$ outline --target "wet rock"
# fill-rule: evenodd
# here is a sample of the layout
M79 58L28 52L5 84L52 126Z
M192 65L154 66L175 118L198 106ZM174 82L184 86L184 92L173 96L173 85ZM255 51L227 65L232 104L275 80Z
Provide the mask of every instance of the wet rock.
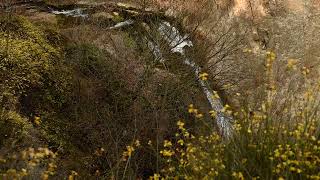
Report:
M126 10L124 11L133 16L136 16L140 14L139 12L132 10Z

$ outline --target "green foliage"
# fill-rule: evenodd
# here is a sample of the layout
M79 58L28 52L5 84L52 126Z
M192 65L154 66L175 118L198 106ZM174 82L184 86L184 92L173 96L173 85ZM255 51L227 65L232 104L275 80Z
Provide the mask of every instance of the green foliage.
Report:
M192 70L184 65L181 55L171 53L167 44L159 40L162 50L169 52L163 54L166 63L155 62L144 38L152 36L156 40L161 38L157 32L151 32L155 27L145 27L133 26L120 33L116 30L108 31L97 28L92 24L73 29L77 23L89 23L62 16L57 17L63 32L73 40L66 42L54 27L36 26L24 18L17 16L0 16L0 164L0 174L8 177L19 178L33 172L38 175L30 177L39 179L40 172L44 180L54 173L57 166L50 161L56 155L51 151L57 151L61 158L58 157L59 167L57 180L72 171L69 180L78 175L74 170L78 171L81 178L88 179L94 174L99 178L147 178L155 172L154 179L159 179L160 175L169 179L240 179L247 178L256 179L286 178L290 179L309 178L319 179L319 146L318 93L319 89L309 89L302 99L294 98L289 102L287 97L274 95L275 81L268 77L262 77L258 84L263 88L267 86L272 90L259 93L260 100L250 100L243 92L249 89L258 90L249 84L246 90L243 85L238 88L245 89L236 93L238 97L256 105L251 108L242 105L237 112L232 112L229 105L222 110L235 116L234 129L235 137L227 140L222 138L214 127L216 112L210 111L206 97L202 93ZM13 149L21 150L28 146L39 146L44 144L49 148L29 149L22 151L22 155L27 155L26 163L12 157L13 164L3 165L2 155ZM265 68L272 77L272 61L265 64L255 63L243 65L246 72L248 67L253 80L257 80L257 74L263 74L261 69ZM198 50L188 50L187 56L200 61L196 64L207 66L203 58L206 52L201 50L211 47L201 46ZM45 3L61 8L73 7L72 1L58 1L46 0ZM123 21L123 17L114 13L112 21L116 22ZM231 82L242 78L222 75ZM198 77L207 79L209 74L202 72ZM185 108L192 100L198 104L189 106L189 112ZM175 122L179 119L177 133ZM229 39L223 42L222 46L229 43ZM159 144L164 139L163 149ZM215 34L223 33L219 28ZM309 73L307 67L302 74ZM201 38L199 44L203 43L205 38ZM284 101L288 104L278 105Z
M23 17L10 16L2 16L0 19L0 56L1 60L0 65L0 78L4 81L1 81L1 92L8 91L12 92L14 94L20 94L24 92L29 88L40 85L43 81L43 75L47 74L52 69L55 59L59 58L59 50L50 45L46 39L44 32L33 25Z
M0 117L0 146L1 146L6 142L10 142L7 140L11 139L11 141L10 143L16 142L20 140L28 133L28 127L30 130L31 125L32 124L28 123L27 119L22 117L17 113L13 111L9 111L7 112L1 112ZM13 139L10 138L15 138Z

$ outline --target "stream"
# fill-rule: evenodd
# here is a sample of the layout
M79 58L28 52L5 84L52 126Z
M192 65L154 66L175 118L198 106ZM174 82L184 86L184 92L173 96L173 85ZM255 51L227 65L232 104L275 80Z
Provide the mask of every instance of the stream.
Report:
M224 107L222 102L220 98L215 98L215 97L207 82L199 78L200 74L202 71L199 65L198 65L188 57L185 52L184 47L189 46L187 47L192 47L193 45L192 41L188 39L188 35L182 36L177 28L174 27L168 22L165 21L160 23L158 30L161 35L169 44L173 53L180 53L184 60L183 63L193 69L195 76L205 95L213 111L216 112L216 119L219 130L223 133L224 137L230 137L232 129L231 128L231 118L224 114L223 111Z
M78 9L68 10L60 10L62 11L56 10L51 10L51 14L52 13L56 15L61 15L74 17L78 17L87 18L89 15L85 13L84 14L84 9L80 8L76 8Z
M196 79L208 101L212 110L216 113L216 121L221 134L225 137L230 137L233 131L232 128L232 118L224 113L224 107L221 99L216 97L209 85L208 80L205 81L199 78L200 73L203 73L201 67L186 55L184 47L194 47L192 42L187 35L182 36L178 29L166 21L161 21L157 30L161 37L169 44L172 53L178 53L184 58L183 63L188 66L192 68ZM50 12L57 15L63 15L67 16L76 17L88 18L89 15L84 13L83 9L78 8L73 10L63 10L59 11L53 10ZM147 37L148 47L153 54L157 61L164 63L166 59L164 59L159 45L150 40L149 41ZM120 28L134 24L136 21L129 19L118 23L108 28L110 30L120 29Z

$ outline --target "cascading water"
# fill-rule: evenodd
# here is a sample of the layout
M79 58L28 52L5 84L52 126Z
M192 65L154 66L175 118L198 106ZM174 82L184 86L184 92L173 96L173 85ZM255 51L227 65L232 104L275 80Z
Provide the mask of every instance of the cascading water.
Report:
M148 41L148 47L156 58L156 60L162 63L165 61L163 57L159 46L151 41L150 40L146 40Z
M134 22L134 21L130 19L122 22L120 22L113 26L108 29L116 29L120 28L133 24Z
M206 81L202 80L199 76L202 71L200 67L196 63L186 56L184 48L187 46L192 48L193 44L188 38L188 36L182 36L177 28L173 27L169 22L165 22L165 21L160 23L158 30L160 34L169 44L171 48L171 52L175 53L179 53L184 59L183 63L186 65L191 67L194 71L194 73L212 109L212 110L216 112L216 120L220 130L223 133L224 137L230 137L232 133L231 117L227 116L223 111L224 107L220 98L213 98L215 97L213 93L210 89ZM163 63L165 61L162 55L159 45L147 39L148 47L152 52L158 61ZM79 17L88 17L88 14L83 13L82 9L76 9L74 10L52 11L53 14L61 14L66 16ZM118 29L126 26L131 25L136 22L130 19L125 21L120 22L109 28L110 30L114 29Z
M216 120L220 130L223 133L224 137L230 137L232 133L231 119L232 118L223 113L223 108L224 110L223 104L220 98L213 98L215 97L213 93L210 89L207 83L203 80L198 77L202 71L200 67L194 62L186 56L184 48L187 46L192 47L193 43L188 38L188 36L182 36L176 27L171 26L169 22L161 22L158 30L161 36L168 42L172 52L181 54L184 58L184 63L192 68L197 79L211 107L216 113ZM163 57L159 46L155 43L147 39L148 43L148 47L159 62L163 62L165 61ZM121 22L108 29L114 29L122 27L133 24L135 22L132 20L126 20L128 21Z
M56 10L52 10L51 13L58 15L62 15L74 17L80 17L84 18L88 17L88 14L85 14L83 11L83 9L79 8L71 10L62 10L60 11Z
M223 111L223 107L222 102L220 98L213 98L215 97L213 93L208 89L210 89L208 85L205 81L200 78L198 78L201 72L201 68L194 62L189 58L186 56L185 52L184 47L188 46L192 48L193 44L188 38L188 36L182 36L179 32L176 27L171 26L169 22L162 22L159 27L158 30L162 37L168 42L172 52L176 53L180 53L184 58L184 64L188 65L189 66L193 69L199 83L210 104L211 108L216 112L216 120L220 130L224 135L226 137L230 137L231 133L232 133L231 118L224 114Z

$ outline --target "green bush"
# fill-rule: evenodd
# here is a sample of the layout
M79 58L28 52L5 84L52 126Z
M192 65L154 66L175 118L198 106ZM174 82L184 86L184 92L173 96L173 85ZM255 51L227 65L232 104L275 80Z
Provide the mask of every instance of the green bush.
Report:
M43 81L43 76L49 72L52 69L56 59L60 57L59 49L55 48L49 44L43 31L36 27L24 18L17 16L2 16L0 19L0 55L1 59L0 66L0 71L1 87L0 92L9 91L15 94L21 94L31 87L39 86Z
M27 119L20 116L20 115L13 111L8 111L10 112L2 112L0 115L0 147L1 147L7 142L14 144L14 142L17 142L21 140L28 132L27 133L28 128L31 128L31 124L29 123L28 123ZM7 141L10 139L11 139L11 141Z

